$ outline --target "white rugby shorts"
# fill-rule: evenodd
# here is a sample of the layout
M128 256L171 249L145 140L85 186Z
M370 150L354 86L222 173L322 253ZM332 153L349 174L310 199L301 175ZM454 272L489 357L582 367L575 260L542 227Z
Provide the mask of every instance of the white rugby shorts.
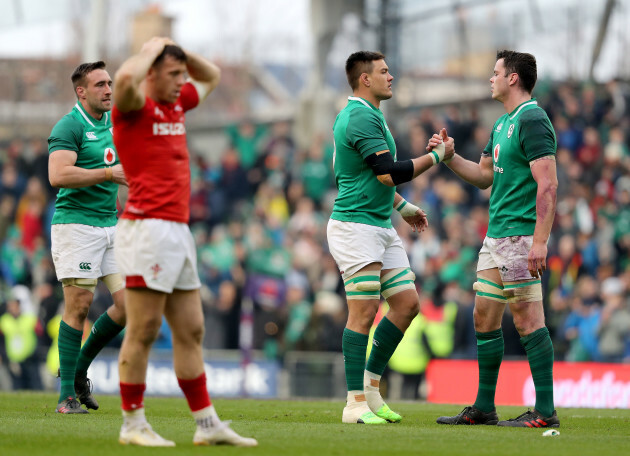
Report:
M201 284L198 276L196 248L193 237L187 224L157 219L142 219L138 220L120 219L117 226L117 237L115 247L115 255L121 273L125 278L127 288L147 288L166 293L172 293L174 289L185 290L192 290L200 288Z
M354 222L346 222L330 219L327 226L327 237L329 250L335 260L344 280L369 264L377 262L382 263L382 269L409 268L410 264L401 240L394 228L385 228Z
M528 268L528 255L533 242L533 236L512 236L503 238L492 238L486 237L479 253L479 258L477 268L477 272L489 269L497 268L501 276L503 282L511 282L525 280L533 280Z
M96 279L111 274L119 272L114 255L115 226L107 227L97 227L81 224L54 224L51 228L51 252L58 280L73 278L83 278Z

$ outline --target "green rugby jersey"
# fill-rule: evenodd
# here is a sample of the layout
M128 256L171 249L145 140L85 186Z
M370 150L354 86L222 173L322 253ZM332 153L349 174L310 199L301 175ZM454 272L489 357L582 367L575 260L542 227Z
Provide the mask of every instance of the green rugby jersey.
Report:
M360 223L387 228L392 228L391 216L396 189L381 183L364 159L371 154L384 150L389 150L396 161L396 146L382 112L364 99L357 97L349 97L347 106L338 114L333 127L335 150L333 158L333 164L338 195L335 201L331 218L335 220Z
M484 150L484 155L492 155L494 170L494 177L490 200L488 237L498 238L521 235L533 235L535 229L537 184L532 175L529 163L533 160L544 156L555 155L557 146L555 133L551 123L544 110L539 107L535 98L521 104L510 113L499 118L493 127L488 144Z
M109 113L104 113L101 120L93 119L78 102L69 114L64 116L53 128L48 141L49 153L59 150L68 150L77 152L76 166L86 169L93 169L109 167L119 163L112 136L112 125ZM52 224L64 224L75 223L101 227L115 226L117 219L117 211L116 204L118 189L118 185L110 181L95 185L81 188L61 188L57 196Z

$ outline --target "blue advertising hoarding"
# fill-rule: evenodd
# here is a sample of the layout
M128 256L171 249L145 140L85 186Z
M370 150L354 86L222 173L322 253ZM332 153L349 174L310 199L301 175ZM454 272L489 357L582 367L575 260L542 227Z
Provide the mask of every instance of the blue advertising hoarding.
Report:
M278 397L278 387L280 368L276 361L253 361L244 368L239 361L213 360L204 362L208 389L212 397L237 397L274 398ZM146 394L156 396L174 396L182 394L173 369L171 360L158 360L150 359L147 371L147 383ZM95 359L91 365L88 374L93 383L95 394L119 394L119 386L118 363L117 357L104 355Z

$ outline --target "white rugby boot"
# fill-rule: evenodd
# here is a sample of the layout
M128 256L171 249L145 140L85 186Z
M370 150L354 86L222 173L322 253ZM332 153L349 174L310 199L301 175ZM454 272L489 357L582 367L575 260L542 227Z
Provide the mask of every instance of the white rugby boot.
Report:
M206 446L209 445L229 445L243 447L254 447L258 445L257 439L252 438L242 437L229 427L230 421L220 421L215 426L209 427L204 427L198 426L193 438L194 445Z
M124 445L134 445L152 447L175 447L175 442L163 438L152 429L147 421L133 425L127 425L123 424L119 436L119 442Z

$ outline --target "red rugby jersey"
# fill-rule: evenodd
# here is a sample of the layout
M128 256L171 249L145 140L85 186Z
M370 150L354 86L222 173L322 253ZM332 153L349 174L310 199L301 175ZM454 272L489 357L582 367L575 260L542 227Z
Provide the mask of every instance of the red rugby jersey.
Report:
M140 110L123 113L114 106L112 110L113 134L115 145L129 185L129 195L121 218L134 219L154 218L184 223L189 222L190 175L189 154L186 143L185 112L197 106L199 102L199 97L194 85L189 82L182 87L180 96L175 103L161 104L146 96L144 107Z

